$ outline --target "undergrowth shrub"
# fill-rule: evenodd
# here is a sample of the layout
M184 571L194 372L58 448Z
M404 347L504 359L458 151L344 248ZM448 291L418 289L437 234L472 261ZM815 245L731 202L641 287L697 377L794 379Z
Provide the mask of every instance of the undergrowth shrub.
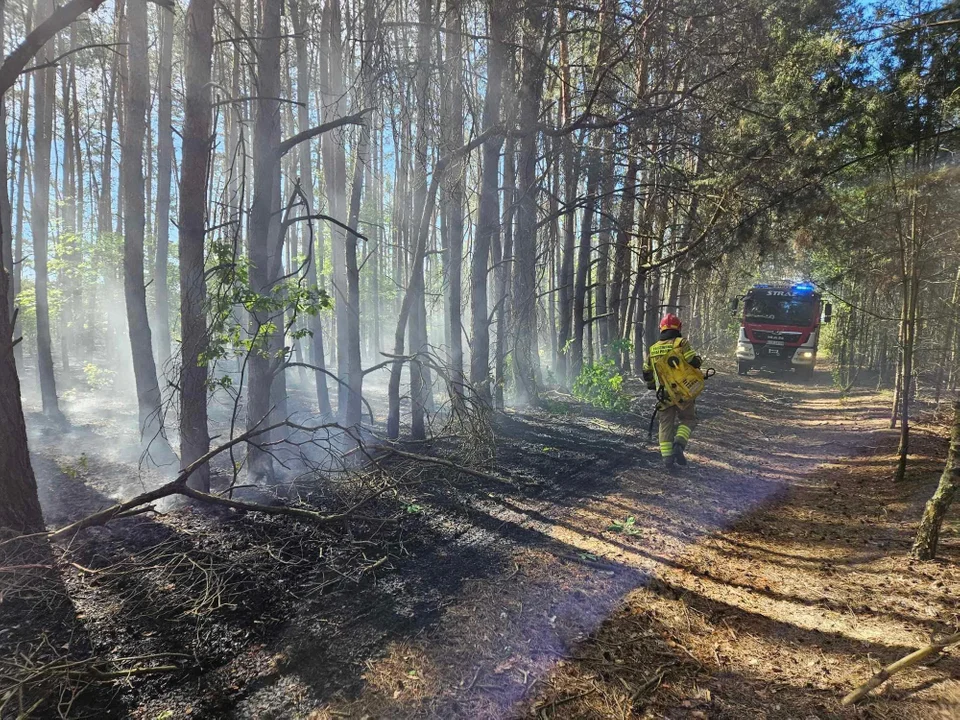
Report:
M102 367L90 362L86 362L83 368L83 372L86 382L90 389L95 391L110 388L113 384L116 378L116 372L107 368Z
M580 400L595 406L610 410L621 411L629 411L630 399L623 389L623 379L615 361L611 359L595 363L588 363L584 365L573 386L573 395Z

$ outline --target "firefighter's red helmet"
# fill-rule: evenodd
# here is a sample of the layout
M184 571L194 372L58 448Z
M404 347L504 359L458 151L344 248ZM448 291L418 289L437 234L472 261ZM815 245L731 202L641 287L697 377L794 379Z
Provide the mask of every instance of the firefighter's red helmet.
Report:
M659 326L661 331L668 330L681 330L682 326L681 320L675 315L671 313L667 313L661 320Z

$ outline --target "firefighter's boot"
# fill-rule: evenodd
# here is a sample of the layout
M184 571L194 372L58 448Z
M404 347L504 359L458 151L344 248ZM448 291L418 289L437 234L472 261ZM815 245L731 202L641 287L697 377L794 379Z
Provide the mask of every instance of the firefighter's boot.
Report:
M687 466L687 461L685 454L685 449L692 432L691 426L685 423L681 423L677 430L673 445L673 453L676 463L681 466Z
M685 443L675 442L672 458L677 465L682 466L686 466L688 463L684 453L685 447Z
M668 470L673 470L675 466L674 443L670 441L661 441L660 448L664 466Z

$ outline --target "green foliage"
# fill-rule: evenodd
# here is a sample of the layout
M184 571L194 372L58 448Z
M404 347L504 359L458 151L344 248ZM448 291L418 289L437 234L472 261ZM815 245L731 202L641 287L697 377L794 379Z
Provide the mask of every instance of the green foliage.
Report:
M89 467L88 459L85 453L81 453L80 457L74 462L62 461L58 461L58 467L63 474L72 479L77 479L83 476Z
M540 406L542 410L551 414L560 415L572 415L575 411L575 407L569 403L547 397L543 397L540 401Z
M623 521L613 521L607 528L608 531L630 535L639 535L640 531L636 526L636 520L634 516L629 516Z
M302 339L310 334L306 328L298 327L292 321L305 315L313 316L332 307L332 299L326 291L303 283L302 278L292 277L272 287L269 292L258 293L251 290L249 282L249 266L244 262L238 262L232 242L214 242L209 263L213 269L208 271L209 299L211 318L210 342L199 361L214 366L218 360L240 357L253 353L267 354L269 335L282 331L295 339ZM243 313L238 313L237 308L242 308L246 314L269 318L253 332L242 320ZM209 383L212 388L230 389L234 385L228 376L212 378ZM285 324L284 329L277 326L281 321ZM289 353L289 347L279 352Z
M620 354L633 352L634 348L634 344L629 338L618 338L611 343L611 350L616 354Z
M589 363L584 365L573 386L573 395L577 398L594 406L617 411L627 411L630 406L630 398L623 390L623 378L619 371L616 362L611 359L597 363Z
M101 367L91 362L84 363L83 371L84 377L87 384L91 390L101 390L112 386L116 378L116 371Z

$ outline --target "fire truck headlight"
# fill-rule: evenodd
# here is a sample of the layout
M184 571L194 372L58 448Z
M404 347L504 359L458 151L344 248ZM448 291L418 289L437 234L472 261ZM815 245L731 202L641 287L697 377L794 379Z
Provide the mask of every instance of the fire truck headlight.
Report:
M808 359L813 358L814 354L812 351L804 351L800 353L800 357L806 359Z
M738 358L753 359L755 356L754 350L752 344L748 342L740 342L737 346L736 353Z

